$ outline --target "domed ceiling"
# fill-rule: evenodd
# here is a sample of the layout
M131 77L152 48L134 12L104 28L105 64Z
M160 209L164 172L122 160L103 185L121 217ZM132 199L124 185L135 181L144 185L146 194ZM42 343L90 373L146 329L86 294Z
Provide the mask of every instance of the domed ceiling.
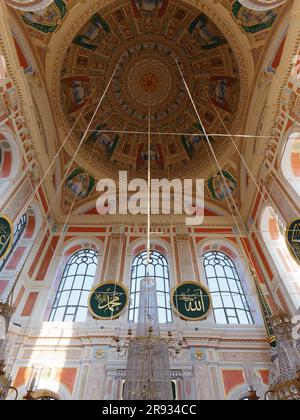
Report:
M225 132L222 120L231 132L237 133L242 125L247 99L246 92L242 92L239 68L235 54L226 34L220 31L215 23L204 13L180 1L142 0L119 2L114 6L100 10L91 15L85 25L80 28L70 44L62 66L60 85L61 106L64 114L63 119L66 130L71 128L80 114L80 119L71 137L72 149L76 148L117 65L115 76L93 123L90 131L79 153L79 157L99 174L115 174L120 170L128 170L130 176L145 176L148 158L147 139L149 104L151 117L151 158L152 176L184 176L195 174L209 164L210 157L192 105L186 91L175 61L176 56L192 94L207 132L213 134ZM230 150L230 140L225 137L212 136L211 141L217 155L222 159ZM222 122L212 105L216 107Z

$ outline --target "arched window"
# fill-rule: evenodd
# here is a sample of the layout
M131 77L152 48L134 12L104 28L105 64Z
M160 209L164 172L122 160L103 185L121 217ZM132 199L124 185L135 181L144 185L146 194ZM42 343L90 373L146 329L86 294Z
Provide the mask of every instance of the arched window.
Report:
M2 204L4 204L7 197L12 191L14 187L14 182L20 174L21 164L21 159L19 149L15 140L12 132L5 128L6 129L1 128L0 133L0 193ZM0 114L1 112L1 101L0 99Z
M203 255L203 262L210 292L212 296L215 319L217 324L253 324L254 322L238 272L232 259L222 252L218 251L209 251Z
M28 215L24 214L19 221L15 229L14 233L14 237L11 249L9 251L4 259L0 261L0 272L3 270L7 262L11 256L18 243L22 236L25 230L27 222L27 216Z
M5 59L1 54L0 56L0 83L6 79L6 64Z
M55 300L49 317L49 322L62 322L66 321L73 322L83 322L86 320L87 312L87 307L88 297L93 285L98 262L98 255L97 251L90 249L84 249L77 252L70 257L66 264L60 284L56 294Z
M290 185L297 194L300 205L300 132L293 132L289 137L285 146L282 157L281 164L281 169L284 176Z
M159 322L162 323L171 323L172 321L171 305L170 300L170 283L168 262L162 254L156 251L151 251L151 256L150 263L147 267L147 252L145 251L136 256L132 264L130 304L129 313L129 321L136 322L138 321L138 315L140 295L140 285L141 281L147 274L156 280L157 299Z
M282 294L286 295L286 300L293 304L297 308L299 308L300 302L300 279L300 265L296 263L289 250L285 240L286 224L284 220L278 212L272 206L266 206L264 209L262 214L260 227L262 236L265 246L266 252L270 254L273 263L277 270L278 274L274 280L277 281L281 288Z

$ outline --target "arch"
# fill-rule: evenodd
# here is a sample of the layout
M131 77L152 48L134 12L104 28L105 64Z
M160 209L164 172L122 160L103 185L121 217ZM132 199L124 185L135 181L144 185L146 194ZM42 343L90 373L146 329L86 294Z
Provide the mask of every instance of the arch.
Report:
M129 321L136 323L138 320L140 293L140 281L148 275L156 280L156 284L157 302L159 322L163 324L170 323L172 322L172 316L170 294L170 277L168 260L164 254L156 250L151 250L151 258L149 266L147 263L148 255L147 251L144 250L136 254L132 262L131 274L130 297L130 302L128 316Z
M299 279L300 271L300 267L291 255L285 240L286 223L279 213L270 205L266 205L262 211L260 221L260 229L266 252L269 254L274 271L278 273L277 282L283 294L287 296L286 300L287 304L292 304L297 309L300 305L300 284Z
M65 242L61 246L51 264L51 268L48 272L46 281L51 289L51 291L47 305L45 310L43 316L44 321L48 321L50 314L58 288L62 278L65 267L69 258L76 252L83 249L92 249L97 251L99 257L96 278L99 274L102 268L103 261L104 247L102 242L97 238L89 237L85 238L79 237L67 237Z
M228 400L246 400L248 396L249 392L248 385L246 384L242 384L244 385L239 385L234 388L234 389L230 391L226 398Z
M0 55L0 85L4 82L7 76L6 67L6 61L3 55Z
M61 396L56 392L54 392L48 389L39 389L38 391L34 392L33 398L36 400L58 400L62 400Z
M152 250L156 250L162 253L167 259L172 253L172 249L170 243L166 240L161 238L157 238L150 241L150 247ZM146 243L145 239L143 239L139 238L132 241L128 247L127 251L128 253L131 257L135 257L137 255L141 252L146 250Z
M296 201L300 204L300 127L295 130L289 133L285 144L282 151L281 158L281 162L280 169L283 176L293 191L296 195ZM295 194L292 195L295 197Z
M61 383L51 379L39 379L39 390L34 393L34 397L41 397L44 395L49 395L58 400L71 400L72 398L70 392L65 385ZM26 383L18 388L19 400L23 400L21 399L27 394ZM7 399L10 400L14 399L14 394L11 393Z
M236 280L240 281L241 291L243 291L245 299L247 305L251 316L250 319L253 322L241 323L245 325L262 325L262 318L259 303L256 296L253 292L253 282L248 270L248 266L245 261L247 261L246 257L239 247L234 238L232 240L228 239L210 238L212 239L206 239L199 243L196 249L198 257L199 269L201 276L205 280L208 287L210 286L207 278L202 256L207 253L218 252L225 254L232 262L236 270Z
M13 134L9 128L4 126L0 130L0 145L3 151L2 162L0 165L1 170L0 173L0 177L3 178L13 179L17 175L21 168L21 160L20 153ZM7 153L7 155L4 154Z
M2 200L1 200L4 204L5 199L9 194L12 190L14 186L14 182L19 175L21 168L21 157L18 146L10 129L6 127L2 127L0 130L0 192Z
M63 322L67 321L72 322L83 322L86 320L88 309L88 297L93 286L98 265L98 251L90 248L82 248L72 251L69 248L70 255L65 265L56 293L55 299L53 303L49 317L49 322Z
M210 250L205 253L202 256L206 277L212 298L215 318L217 324L252 324L254 323L252 315L248 304L243 286L240 280L236 266L234 262L227 253L219 250Z

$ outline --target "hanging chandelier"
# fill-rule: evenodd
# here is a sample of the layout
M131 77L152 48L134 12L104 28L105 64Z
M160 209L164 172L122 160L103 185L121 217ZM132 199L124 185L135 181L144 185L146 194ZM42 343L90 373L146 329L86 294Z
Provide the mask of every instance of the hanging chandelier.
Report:
M129 343L124 394L124 400L171 400L172 396L171 377L168 345L160 336L156 288L156 283L154 278L146 277L141 281L140 290L140 303L137 328L135 339Z
M11 386L12 382L12 378L6 374L6 367L4 363L5 362L0 361L0 401L6 399L10 390L14 391L16 395L15 398L16 400L18 396L18 392L17 389Z
M276 349L273 350L272 359L272 365L270 377L270 388L265 397L272 400L300 400L300 339L294 339L292 334L294 326L291 317L280 309L271 319L276 339Z
M10 376L6 375L6 371L5 358L6 357L8 340L7 335L10 321L15 311L15 309L12 303L13 289L5 302L0 302L0 400L5 400L7 397L10 390L14 390L16 393L16 399L17 397L17 391L15 388L11 387L12 379Z

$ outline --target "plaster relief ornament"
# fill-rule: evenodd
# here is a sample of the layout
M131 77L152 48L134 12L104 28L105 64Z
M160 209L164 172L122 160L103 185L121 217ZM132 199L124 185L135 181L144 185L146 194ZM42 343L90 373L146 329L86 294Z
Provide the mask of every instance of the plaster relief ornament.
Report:
M97 11L93 9L83 25L73 23L77 31L73 35L72 41L66 40L66 54L60 54L59 59L64 61L55 68L60 70L60 81L56 79L54 102L62 126L68 131L84 108L77 130L72 133L69 144L75 150L85 129L112 74L117 66L115 75L92 125L90 134L79 151L80 160L87 160L95 178L105 175L110 176L124 170L130 171L130 178L146 177L149 158L153 177L163 178L168 170L170 177L181 177L198 173L200 169L205 170L211 159L203 141L203 134L177 67L175 57L178 62L188 85L193 94L196 105L207 132L224 134L224 128L212 106L212 102L230 131L234 133L243 122L248 98L241 91L241 57L237 58L228 39L232 33L223 33L210 17L183 1L163 0L132 1L116 2ZM225 158L231 149L226 138L220 137L212 142L215 152ZM150 155L147 149L147 139L149 104L150 102L152 145Z
M105 354L105 350L103 349L99 349L97 350L96 350L95 354L95 358L99 360L104 358Z
M193 354L194 359L197 361L201 361L205 359L205 353L204 351L200 349L196 349Z

